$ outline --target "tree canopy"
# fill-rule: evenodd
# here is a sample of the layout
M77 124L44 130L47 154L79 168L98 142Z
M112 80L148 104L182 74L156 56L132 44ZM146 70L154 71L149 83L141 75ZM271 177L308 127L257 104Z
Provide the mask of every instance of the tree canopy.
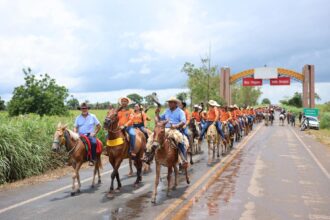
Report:
M128 98L132 100L132 102L140 104L143 102L143 97L136 93L132 93L132 94L127 95Z
M266 98L264 98L261 103L262 104L271 104L271 103L270 99Z
M5 102L5 101L1 99L1 96L0 98L0 111L5 110L6 109Z
M49 74L42 74L38 77L32 73L30 68L26 69L28 70L23 69L24 75L25 84L17 87L14 89L12 98L8 104L9 115L13 116L21 114L35 113L41 115L58 115L67 114L68 110L65 105L65 101L68 96L68 90L63 86L57 85L55 79L50 78Z

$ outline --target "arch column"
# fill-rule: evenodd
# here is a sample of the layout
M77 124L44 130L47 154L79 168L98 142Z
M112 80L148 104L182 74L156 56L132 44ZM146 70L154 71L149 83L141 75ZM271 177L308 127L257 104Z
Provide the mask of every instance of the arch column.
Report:
M231 98L230 81L230 68L226 67L225 68L221 68L220 79L220 97L224 99L227 105L230 105L231 103Z
M305 65L303 68L302 73L304 77L303 81L302 85L303 84L302 103L304 108L315 108L315 72L314 65Z

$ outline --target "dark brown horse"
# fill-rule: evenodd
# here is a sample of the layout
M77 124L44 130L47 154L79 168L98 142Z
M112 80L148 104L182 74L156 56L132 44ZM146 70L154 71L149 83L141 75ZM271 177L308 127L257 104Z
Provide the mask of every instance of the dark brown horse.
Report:
M118 111L121 109L110 109L108 113L104 122L104 128L108 130L107 143L107 153L109 157L109 161L113 167L113 171L111 175L111 183L110 190L107 197L112 198L114 195L114 180L116 177L118 186L115 192L119 192L121 187L122 187L119 175L119 169L121 164L124 159L130 158L128 151L130 145L125 132L119 127L118 122ZM141 159L144 153L145 148L146 144L146 139L144 134L138 129L136 129L136 139L134 152L136 155L134 162L134 166L136 167L137 171L137 177L134 185L136 188L142 180L142 161Z
M80 193L80 187L81 187L79 171L83 163L87 161L87 152L84 144L81 140L78 134L68 129L67 130L67 125L62 125L59 123L56 131L54 135L54 139L52 147L52 150L57 151L61 148L59 147L65 145L67 151L69 155L69 159L72 163L72 167L74 168L74 173L72 177L73 180L71 196L75 195L76 193ZM97 172L98 176L98 183L101 184L100 168L102 168L101 153L97 153L96 158L96 162L94 168L94 172L92 184L93 188L95 184L95 177ZM75 179L77 179L78 185L77 191L75 188Z
M173 170L175 174L175 179L173 189L175 189L177 185L178 171L178 166L177 168L178 160L178 149L176 145L175 141L165 135L165 126L168 121L156 122L154 131L152 147L152 154L155 153L156 171L155 184L152 199L153 204L156 202L157 188L159 183L160 175L161 165L167 167L168 169L167 179L168 181L167 195L169 195L171 183L171 178ZM185 172L186 180L189 185L190 182L188 175L187 167L184 168Z

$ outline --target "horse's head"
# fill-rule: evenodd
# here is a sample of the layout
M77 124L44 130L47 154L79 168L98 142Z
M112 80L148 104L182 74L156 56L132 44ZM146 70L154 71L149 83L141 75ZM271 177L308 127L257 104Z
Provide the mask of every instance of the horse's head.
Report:
M54 134L54 137L52 146L52 150L55 151L57 151L61 148L59 147L65 144L65 140L64 133L67 127L67 125L62 125L60 122L57 126L57 128Z
M164 121L156 121L155 124L152 147L154 148L158 147L164 142L165 136L165 126L168 122L168 120Z
M104 129L109 130L113 124L118 124L118 111L121 109L117 109L111 108L113 109L109 109L109 110L103 124Z

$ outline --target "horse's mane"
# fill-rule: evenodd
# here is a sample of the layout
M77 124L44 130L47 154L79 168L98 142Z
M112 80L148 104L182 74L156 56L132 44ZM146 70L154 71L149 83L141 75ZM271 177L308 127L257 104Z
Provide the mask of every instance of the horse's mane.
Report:
M76 133L69 129L67 129L67 130L72 138L75 140L78 140L79 138L79 134Z

